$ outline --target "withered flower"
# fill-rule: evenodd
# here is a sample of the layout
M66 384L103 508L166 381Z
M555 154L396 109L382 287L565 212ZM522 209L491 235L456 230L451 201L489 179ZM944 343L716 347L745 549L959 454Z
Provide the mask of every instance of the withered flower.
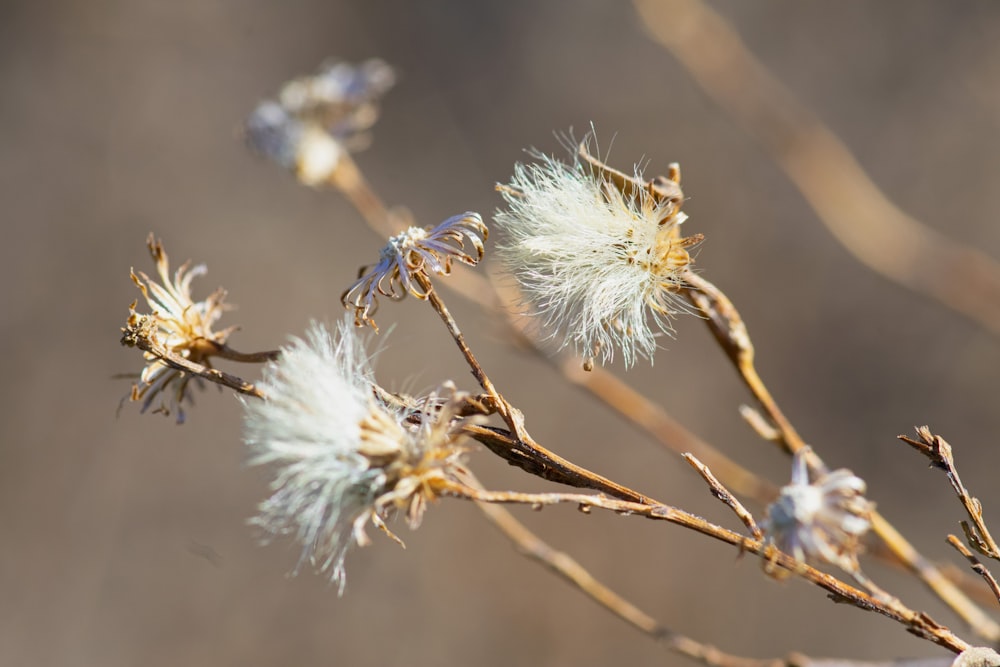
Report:
M191 266L187 261L171 276L168 257L160 241L149 235L147 246L156 266L160 282L156 282L143 272L131 272L131 279L141 291L151 311L148 315L135 311L136 301L131 305L123 342L136 343L128 340L129 336L145 337L144 347L163 351L211 369L210 358L223 348L228 337L237 327L214 331L213 326L230 305L224 303L226 292L220 287L202 301L194 301L191 292L191 280L207 271L204 265ZM175 415L178 424L185 420L183 404L192 400L191 382L202 383L201 379L170 365L157 352L145 351L146 364L127 398L132 401L142 401L141 413L155 404L154 413Z
M821 470L811 482L807 459L811 454L810 448L803 448L794 455L791 483L781 489L779 498L768 507L763 527L768 539L780 550L804 562L812 558L835 565L850 573L858 573L859 567L857 559L860 539L870 528L874 504L865 498L866 483L847 469L839 469L832 472Z
M449 389L406 407L403 403L388 404L379 397L386 395L374 383L371 361L360 336L347 320L340 323L336 336L320 325L312 325L304 340L295 338L267 368L261 385L266 400L245 400L245 440L252 452L251 465L277 464L272 496L260 505L260 514L252 521L272 535L293 534L302 547L301 563L308 561L321 571L328 571L343 591L345 555L352 544L363 546L371 542L364 529L370 522L398 541L384 523L394 513L402 511L410 528L418 527L428 500L435 499L434 480L462 474L458 430L463 422L450 407L462 398Z
M345 154L366 148L370 140L367 132L378 118L378 101L393 85L396 78L392 68L381 60L373 59L357 65L341 62L332 62L325 65L314 75L297 78L284 85L276 101L266 100L256 107L243 126L246 143L254 150L294 173L303 184L317 186L331 181Z
M478 213L467 212L448 219L433 228L412 227L389 239L388 244L381 250L379 260L376 264L364 267L359 271L359 279L341 295L341 301L345 308L354 310L356 326L370 325L377 331L373 316L377 310L379 294L394 300L400 300L408 293L420 299L427 298L427 292L414 277L418 274L450 275L453 259L474 267L484 256L484 242L488 235L488 230Z

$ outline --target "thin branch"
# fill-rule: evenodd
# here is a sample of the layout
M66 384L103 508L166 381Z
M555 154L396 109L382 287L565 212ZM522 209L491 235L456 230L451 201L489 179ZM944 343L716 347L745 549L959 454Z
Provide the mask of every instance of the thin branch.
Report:
M510 429L510 434L504 434L496 429L476 426L468 427L471 435L512 464L541 477L580 488L588 488L606 492L616 497L642 503L653 502L647 497L577 465L546 449L533 440L524 427L523 415L506 400L495 387L469 347L457 323L435 290L429 278L422 271L415 271L412 276L426 295L429 302L442 319L470 367L473 374L490 399L491 407L495 407Z
M743 419L758 435L763 440L770 442L777 442L781 437L781 433L773 424L769 423L759 410L747 405L740 405L738 410L740 415Z
M629 421L641 428L663 447L678 454L689 452L695 454L711 468L727 486L743 496L752 498L764 506L774 500L778 494L777 486L738 463L690 431L658 405L611 373L599 367L584 372L577 358L566 358L563 362L552 361L568 381L586 390ZM525 325L519 320L513 324L526 336Z
M995 333L1000 333L1000 264L982 252L955 241L903 212L877 187L841 140L788 90L750 52L730 24L701 0L635 0L634 4L649 33L683 65L696 82L719 106L733 116L759 141L790 178L834 237L861 262L886 278L920 294L927 295Z
M342 151L338 159L337 165L330 175L329 182L340 191L364 218L370 227L386 239L401 231L390 212L370 186L355 162L347 151Z
M1000 585L989 570L979 560L955 535L948 535L947 542L969 561L971 569L983 578L989 588L992 592L996 599L1000 602Z
M965 610L959 613L982 635L1000 637L1000 626L992 625L997 630L992 632L990 619L969 603L960 591L897 534L894 551L907 567L914 571L953 608ZM387 239L395 230L386 223L388 213L352 161L350 172L332 180L356 207L371 227ZM494 288L479 275L456 266L456 274L462 269L461 274L446 283L448 287L490 310L495 310L499 301ZM684 437L685 432L661 410L656 410L655 424L639 421L662 442L674 442L672 435L681 434L681 440L697 440L694 436ZM731 469L736 479L730 481L731 485L745 485L753 489L746 494L760 498L773 495L773 487L734 463ZM631 415L619 397L607 390L607 383L599 388L595 382L584 386L626 415ZM508 454L507 460L532 472L532 466L538 467L528 456L518 457L516 450L504 445L502 451ZM877 515L872 519L877 531L884 535L893 533L894 529ZM705 457L707 451L728 462L726 457L705 442L701 453ZM531 339L532 346L538 350L535 340ZM490 437L485 444L489 445L495 438ZM544 465L542 471L555 469ZM723 468L713 461L712 466ZM686 446L681 449L694 449ZM605 374L605 379L612 377Z
M490 312L504 314L521 341L542 359L558 367L567 380L585 389L624 417L642 428L664 447L678 453L693 451L713 469L730 488L765 505L777 497L777 487L731 459L710 444L699 438L674 419L663 409L610 373L598 367L588 373L582 372L578 359L569 359L560 364L542 352L537 339L524 325L522 319L499 305L512 300L502 297L495 284L465 266L454 266L452 280L444 281L446 287ZM917 572L919 577L953 608L964 604L962 590L978 597L985 596L980 586L963 572L945 563L949 576L943 576L937 567L922 557L911 547L900 555L876 546L870 552L875 556ZM371 228L387 240L397 229L382 223L387 210L380 200L374 203L369 200L378 198L352 162L356 178L333 180ZM505 444L494 450L514 465L536 474L530 466L538 465ZM989 639L991 620L984 614L968 609L963 616L983 636ZM882 533L892 529L877 515L875 521ZM497 439L486 435L481 441L488 446ZM617 497L625 497L606 488L596 489ZM553 470L542 465L540 471ZM995 635L1000 639L1000 626Z
M970 494L962 482L955 465L952 447L942 437L932 434L927 425L916 428L919 441L900 434L898 438L926 456L931 461L931 466L944 470L953 488L972 522L972 526L967 522L962 520L961 525L970 545L981 554L1000 561L1000 548L990 533L984 521L981 502Z
M260 398L264 397L263 393L253 384L237 376L191 361L172 352L158 341L155 332L156 322L148 316L140 316L123 328L121 344L130 347L134 347L154 356L172 368L179 370L231 389L243 394Z
M749 530L755 539L763 539L764 535L751 514L731 492L723 486L707 467L693 455L686 452L683 457L702 477L708 485L713 495L730 508Z
M752 659L725 653L712 646L704 644L667 628L593 577L587 570L568 554L556 550L528 529L507 510L497 504L476 502L477 506L496 527L513 543L520 554L538 563L575 587L591 599L647 636L664 643L669 650L692 658L709 667L790 667L790 662L779 659Z
M757 400L765 415L774 425L779 437L775 441L786 453L794 453L806 445L781 410L757 372L754 363L754 350L748 331L738 311L725 294L710 282L690 271L684 277L686 286L681 292L701 313L715 338L735 367L741 378ZM915 549L889 522L876 511L871 517L873 531L882 539L895 556L946 604L965 620L977 635L991 642L1000 641L1000 626Z
M245 353L237 351L224 344L215 346L217 351L211 355L236 362L245 363L263 363L276 360L281 356L281 350L272 350L250 353Z
M442 320L472 371L473 375L482 388L495 404L498 412L511 429L520 437L524 427L516 417L514 410L495 387L469 347L457 323L440 297L436 292L428 276L423 271L419 270L412 273L413 280L418 284L432 306Z
M582 508L600 508L626 515L634 515L675 524L738 547L798 576L827 591L835 602L846 602L864 610L876 612L904 625L909 632L957 653L969 648L968 644L924 613L909 609L896 600L880 600L828 574L822 572L778 550L763 540L752 539L674 507L660 504L649 505L592 495L563 493L527 493L482 491L458 482L443 479L434 481L437 493L483 502L513 504L525 504L535 507L565 503L574 504Z
M577 488L599 491L615 498L648 505L657 504L653 499L574 464L555 454L533 441L526 442L519 439L508 431L493 427L474 424L465 424L463 431L512 465L545 480Z
M687 270L683 277L685 285L681 292L702 315L719 345L736 368L740 376L758 402L765 415L773 424L779 436L774 440L787 454L794 454L806 445L790 422L785 416L757 372L754 362L754 348L744 322L738 311L726 295L714 285L696 273Z

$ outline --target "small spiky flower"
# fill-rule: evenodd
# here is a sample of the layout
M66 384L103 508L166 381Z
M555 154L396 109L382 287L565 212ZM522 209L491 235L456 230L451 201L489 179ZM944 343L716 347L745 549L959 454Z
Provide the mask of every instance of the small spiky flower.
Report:
M334 336L324 326L312 325L304 340L296 339L267 367L261 387L265 400L245 400L245 441L252 451L251 465L277 464L272 496L262 503L254 522L272 535L293 534L302 547L301 560L329 573L343 591L345 555L352 544L363 546L370 542L365 529L370 522L399 541L386 527L385 520L397 511L404 512L410 528L418 527L428 500L435 498L433 480L464 474L459 458L463 451L456 434L463 422L450 407L461 398L450 389L409 405L381 400L386 395L374 382L371 360L356 329L343 320Z
M367 132L378 118L378 101L393 85L395 78L393 70L381 60L373 59L357 65L341 62L332 62L325 65L314 75L297 78L284 85L276 101L267 100L259 104L246 121L244 128L245 139L251 148L292 172L306 185L317 186L330 181L346 152L354 152L365 148L370 140Z
M564 347L572 345L590 367L595 356L609 363L616 347L620 349L627 367L633 364L638 354L651 359L656 346L654 330L672 333L671 318L685 308L676 293L683 284L682 273L693 261L686 250L701 239L680 237L680 226L687 216L680 211L679 167L672 167L672 178L645 182L638 167L633 178L610 168L588 155L585 141L571 165L535 152L536 163L516 165L511 183L498 187L508 206L496 214L495 221L507 236L497 250L506 270L519 282L523 297L546 331Z
M379 294L399 301L408 293L420 299L427 299L428 292L416 279L417 273L426 277L430 274L450 275L453 259L474 267L484 256L484 242L488 235L488 230L478 213L467 212L448 219L433 228L410 227L403 232L390 238L387 245L381 250L378 263L359 270L359 279L341 295L341 301L345 308L354 310L356 326L370 325L377 331L373 318L377 310Z
M227 293L221 287L201 301L194 301L191 291L191 280L207 271L204 265L191 266L187 261L171 276L168 256L161 243L150 234L146 244L156 265L160 283L156 282L143 272L131 272L131 278L141 292L151 310L150 314L140 314L135 309L137 302L131 304L123 342L130 336L144 336L146 344L191 362L211 368L210 357L218 353L237 326L214 332L213 326L229 306L223 302ZM185 420L183 404L192 400L191 391L192 379L200 384L201 379L170 365L160 355L147 351L143 354L147 362L130 392L129 401L142 401L141 413L155 404L154 413L175 414L178 424Z
M793 460L791 483L782 488L778 499L767 508L767 517L763 525L767 539L780 550L804 562L812 558L835 565L850 573L858 573L859 567L857 559L860 539L870 528L874 504L865 498L866 483L846 468L831 472L820 470L816 479L810 481L807 459L811 454L810 448L803 448L796 453Z

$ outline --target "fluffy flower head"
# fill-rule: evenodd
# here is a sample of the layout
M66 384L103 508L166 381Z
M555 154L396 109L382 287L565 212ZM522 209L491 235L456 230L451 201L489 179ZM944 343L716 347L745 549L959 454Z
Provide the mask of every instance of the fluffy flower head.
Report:
M589 363L598 355L604 363L611 360L615 347L621 350L626 365L632 365L638 355L651 358L656 347L655 332L672 332L671 318L684 307L675 293L683 283L682 272L692 261L686 249L701 239L680 237L680 224L687 218L679 209L683 198L679 186L679 169L673 168L673 178L644 181L638 168L633 177L609 168L589 155L585 143L570 165L536 152L534 164L518 164L510 184L499 187L508 208L497 213L495 220L507 236L498 251L506 270L518 281L527 304L543 323L543 327L564 346L572 345Z
M295 339L267 369L261 385L266 400L245 400L245 440L252 453L250 463L277 465L271 496L261 504L255 522L271 535L292 534L302 546L301 561L309 561L319 570L329 572L343 590L345 555L352 544L365 545L370 541L364 529L370 522L389 533L384 520L398 510L404 512L411 529L418 526L428 499L433 499L433 480L461 472L461 447L456 444L455 428L462 422L447 407L451 397L444 398L445 408L426 411L381 399L387 395L375 385L369 356L355 328L342 321L335 336L318 324L309 330L305 339ZM436 396L423 401L437 404L441 399Z
M810 482L807 458L812 452L807 448L795 453L791 483L781 489L779 498L768 507L764 528L769 540L779 549L802 561L814 558L835 565L848 572L858 572L857 556L860 538L869 530L874 504L865 499L866 483L849 470L841 469L831 472L821 471L817 478Z
M432 229L411 226L403 232L390 238L387 245L382 249L377 264L361 268L358 280L342 294L341 301L345 308L354 309L356 326L368 324L377 330L373 318L378 306L377 297L381 295L399 301L408 293L420 299L426 299L428 290L415 279L418 273L426 277L429 273L440 275L450 275L453 259L474 267L484 256L484 242L488 235L488 230L478 213L468 212L448 219Z
M394 85L395 75L392 69L381 60L373 59L357 65L341 62L328 62L315 74L294 79L283 86L276 101L264 101L252 112L243 127L247 144L254 150L294 173L303 184L317 186L332 179L345 153L361 150L370 142L368 131L377 120L379 99Z
M151 309L151 314L142 315L135 310L136 303L132 304L127 325L122 331L127 333L140 331L157 346L190 361L210 367L210 357L218 353L236 327L213 332L213 326L228 307L224 302L226 292L220 288L201 301L194 301L191 291L191 283L194 278L207 272L204 265L193 266L185 262L171 277L169 267L169 259L161 243L150 234L146 244L155 263L160 282L156 282L143 272L132 272L131 277ZM170 366L154 354L147 352L143 354L147 362L131 390L129 400L143 401L141 411L145 412L151 405L157 404L153 412L168 415L175 414L179 424L184 421L183 403L191 400L190 387L192 379L200 380L181 370Z

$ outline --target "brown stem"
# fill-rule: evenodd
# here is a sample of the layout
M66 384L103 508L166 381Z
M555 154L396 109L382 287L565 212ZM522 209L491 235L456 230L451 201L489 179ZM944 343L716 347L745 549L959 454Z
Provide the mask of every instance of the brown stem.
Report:
M878 188L842 141L755 58L729 23L702 0L635 0L635 6L650 35L675 56L702 89L755 137L790 178L833 236L862 263L890 280L936 300L996 334L1000 332L1000 263L983 252L955 241L905 213Z
M361 214L369 225L378 233L387 239L400 231L394 222L390 213L368 183L354 161L345 150L341 155L336 167L330 175L330 184L338 188L350 202Z
M415 272L412 277L420 286L432 306L439 315L472 370L474 376L510 429L510 434L503 434L499 430L476 426L467 427L471 435L513 465L544 478L577 487L603 491L620 498L626 498L635 502L652 502L647 497L566 460L535 442L527 432L523 424L523 416L501 395L479 363L447 307L437 294L429 278L421 272Z
M156 326L155 321L148 317L140 316L123 328L122 344L130 347L134 347L154 356L172 368L182 371L234 390L243 394L263 398L263 393L254 385L237 376L191 361L172 352L157 341L154 331Z
M697 450L734 488L765 503L774 497L775 489L771 484L730 460L713 447L688 432L661 409L644 398L639 404L631 400L638 394L613 377L597 369L582 381L577 373L568 372L564 364L564 374L572 381L586 388L603 401L643 427L663 444L676 451ZM957 610L981 636L1000 638L1000 628L968 601L957 587L943 576L939 570L922 558L897 532L898 540L887 540L896 555L948 604ZM340 174L334 174L331 183L339 188L372 228L386 239L397 231L388 212L352 160ZM477 274L457 265L453 273L455 279L446 283L450 289L489 310L496 310L500 301L494 286ZM879 534L896 533L880 516L876 515L873 522ZM528 457L518 460L510 447L501 450L509 454L508 462L521 466ZM617 497L621 495L601 486L586 486L601 490ZM967 585L967 577L956 571L954 577ZM529 336L528 340L535 351L539 351L534 338Z
M787 453L793 454L806 445L790 422L785 416L757 372L754 363L754 348L745 325L737 309L722 291L696 273L687 270L683 277L685 285L683 293L704 317L713 335L730 360L736 367L740 376L760 405L764 413L774 425L779 434L778 442Z
M511 407L497 390L481 366L465 340L461 331L444 302L437 294L429 278L421 271L415 271L412 276L415 282L419 284L423 292L434 309L439 315L472 371L475 378L486 393L496 404L498 412L512 430L519 435L523 427L516 423Z
M791 663L778 659L752 659L725 653L712 646L704 644L667 628L596 579L582 566L568 554L556 550L529 530L508 511L497 504L477 502L477 506L486 516L515 546L520 554L537 562L579 590L591 599L644 634L664 643L669 650L694 659L709 667L785 667Z
M658 405L611 373L599 367L584 372L577 358L567 358L562 363L554 362L568 381L586 390L631 422L641 428L663 447L679 454L690 452L707 464L731 489L764 505L773 501L779 495L777 486L731 459L712 445L695 435Z
M709 487L713 495L731 509L756 539L762 539L764 535L752 515L745 507L715 476L707 466L690 453L684 453L683 457L702 477Z
M756 371L753 362L753 346L745 324L734 306L721 290L696 274L689 272L684 277L686 286L683 293L704 317L706 323L769 419L773 422L780 435L776 441L787 453L794 453L806 445L780 409ZM1000 640L1000 626L927 560L878 512L873 512L871 517L873 530L885 543L895 556L946 604L954 610L980 636L992 642Z
M972 523L962 521L961 525L970 545L983 555L1000 561L1000 549L987 527L983 517L982 506L979 500L971 495L962 482L955 464L952 448L944 439L931 433L928 426L917 427L919 441L902 435L897 437L929 458L932 466L944 470L952 487L966 511Z
M924 613L911 610L895 600L889 601L878 599L828 574L822 572L774 548L763 540L749 538L674 507L660 504L649 505L592 495L563 493L527 493L483 491L458 482L443 479L435 481L439 493L481 502L511 504L525 504L535 507L565 503L575 504L582 508L601 508L621 514L642 516L650 519L667 521L740 548L744 552L752 553L785 570L827 591L836 602L848 602L861 609L878 613L904 625L909 632L957 653L969 648L968 644Z
M507 431L491 427L473 424L468 424L463 427L464 432L512 465L543 479L573 487L599 491L613 497L642 504L658 504L647 496L574 464L542 447L532 440L524 441Z
M1000 585L992 574L966 546L954 535L949 535L947 539L948 543L967 559L970 564L971 569L979 575L985 582L999 603L1000 601Z
M269 361L273 361L279 358L281 354L281 350L272 350L249 353L245 353L237 351L224 344L222 345L216 345L216 350L212 355L235 362L248 363L264 363Z

